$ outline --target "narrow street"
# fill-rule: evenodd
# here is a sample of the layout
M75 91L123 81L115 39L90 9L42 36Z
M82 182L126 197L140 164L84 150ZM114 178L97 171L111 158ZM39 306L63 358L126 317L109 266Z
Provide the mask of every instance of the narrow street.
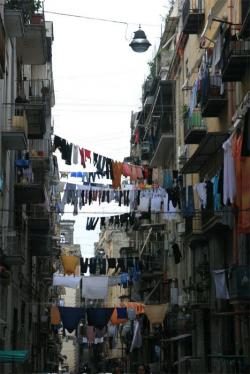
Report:
M0 374L250 374L250 0L129 0L125 2L114 0L1 0L0 5Z

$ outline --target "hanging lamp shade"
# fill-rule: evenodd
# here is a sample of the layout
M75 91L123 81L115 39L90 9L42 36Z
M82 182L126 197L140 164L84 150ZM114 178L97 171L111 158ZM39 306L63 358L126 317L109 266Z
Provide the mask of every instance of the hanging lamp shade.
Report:
M134 51L138 53L141 53L147 51L147 50L151 45L149 41L148 41L145 33L141 28L139 24L139 28L138 30L134 32L134 36L133 39L129 45L132 49Z

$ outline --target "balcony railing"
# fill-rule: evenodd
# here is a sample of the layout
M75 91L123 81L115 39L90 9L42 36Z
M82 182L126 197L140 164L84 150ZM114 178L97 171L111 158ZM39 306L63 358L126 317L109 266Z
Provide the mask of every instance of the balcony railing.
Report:
M250 301L250 266L238 266L234 268L233 267L230 273L229 284L229 290L230 300L233 301Z
M10 266L21 265L23 265L25 261L25 243L23 235L20 234L15 231L6 231L4 230L0 235L1 245L3 252L3 257L4 263L5 263Z
M175 133L174 128L174 118L175 118L173 109L169 108L169 110L163 113L159 118L156 126L155 133L153 137L153 150L151 150L151 162L150 164L152 167L157 165L165 165L170 154L171 154L171 150L174 142Z
M183 28L183 32L187 34L198 34L201 29L204 22L205 17L204 8L204 1L202 0L185 0L183 7L182 14Z
M207 75L202 81L201 107L201 112L203 117L217 117L221 112L226 105L227 101L226 93L224 85L223 85L221 76L213 76Z
M43 102L30 102L27 100L21 98L17 98L15 106L17 111L18 110L20 114L22 111L26 113L26 115L28 126L28 138L33 139L41 139L43 136L46 130L46 123L45 119L46 109L46 104Z
M206 126L204 122L204 119L202 118L200 109L194 109L191 115L192 116L187 116L184 120L184 132L185 144L199 144L201 140L206 134Z
M27 137L28 133L27 126L27 119L25 111L22 109L20 110L13 105L4 104L3 107L4 108L3 113L3 125L1 126L2 138L3 144L6 150L23 150L27 149Z
M16 182L14 186L15 196L15 200L17 204L43 204L46 198L45 193L44 180L40 178L40 174L34 174L32 169L30 165L30 161L26 160L16 160Z
M241 81L244 75L249 68L250 54L250 41L244 40L228 40L226 43L223 56L222 71L222 79L225 83L229 81L234 82Z
M47 207L43 204L44 205L34 205L30 206L28 211L27 211L29 227L32 230L45 230L50 228L51 224L50 214L49 207Z

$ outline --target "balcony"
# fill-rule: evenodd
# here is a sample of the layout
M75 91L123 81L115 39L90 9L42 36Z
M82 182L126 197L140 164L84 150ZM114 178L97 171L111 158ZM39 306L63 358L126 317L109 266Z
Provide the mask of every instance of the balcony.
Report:
M212 230L219 229L223 227L227 227L232 229L234 224L234 213L232 208L230 207L224 207L219 211L215 211L213 205L212 206L208 206L202 210L201 216L203 233Z
M185 144L199 144L202 139L206 134L207 130L206 131L206 126L203 119L202 118L200 109L194 109L194 110L191 116L185 118L184 121L184 138Z
M2 258L4 262L7 266L14 266L23 265L25 262L25 246L24 237L20 234L15 231L3 231L0 236L2 251L3 253Z
M225 82L236 82L241 81L244 75L249 68L250 54L250 41L245 40L229 40L226 44L223 56L222 75L222 80Z
M38 230L29 230L29 249L32 255L33 256L37 256L41 257L46 256L51 256L53 255L52 250L52 240L50 235L49 234L47 229L45 230L42 229ZM55 254L58 255L58 253Z
M150 163L150 167L154 167L158 166L167 167L173 158L173 152L175 140L174 121L175 116L174 115L174 108L170 107L164 111L158 118L155 118L154 133L153 139L154 145Z
M14 186L14 192L15 200L18 205L25 204L41 204L45 203L46 199L46 191L44 185L44 180L39 173L34 176L33 172L30 166L30 162L27 160L16 160L16 174L17 172L16 182Z
M17 56L24 64L29 65L45 65L47 58L47 47L46 30L44 16L43 11L39 13L32 14L23 9L21 4L24 17L25 26L24 27L24 36L17 38Z
M27 137L28 133L27 126L27 120L25 111L16 109L12 116L12 105L6 105L5 108L4 113L3 126L1 130L2 135L2 139L3 145L6 150L23 150L27 149Z
M26 114L28 123L28 137L31 139L37 139L42 138L46 130L46 120L45 122L46 115L50 113L50 109L51 107L50 103L51 97L51 85L50 80L46 79L42 79L38 80L25 80L18 82L18 86L20 94L16 99L16 107L19 107L19 109L25 109Z
M181 174L190 174L204 172L206 169L207 162L216 154L220 151L222 151L222 144L228 137L228 133L214 132L208 132L199 145L194 154L190 157L181 170Z
M38 169L48 171L50 167L50 156L52 152L52 146L51 139L29 139L28 142L29 158L31 162L32 168L34 170Z
M183 31L186 34L198 34L200 31L204 23L205 16L204 9L204 4L203 0L185 0L183 7L182 13Z
M28 225L31 231L32 230L49 230L51 223L49 207L46 207L44 203L43 205L31 205L28 210L27 212L28 218Z
M208 76L202 80L202 87L205 87L202 89L201 104L201 113L203 117L217 117L225 107L227 103L227 99L225 91L224 86L222 82L221 76Z
M250 266L238 266L231 269L229 281L229 289L230 301L233 303L241 303L245 301L250 302Z

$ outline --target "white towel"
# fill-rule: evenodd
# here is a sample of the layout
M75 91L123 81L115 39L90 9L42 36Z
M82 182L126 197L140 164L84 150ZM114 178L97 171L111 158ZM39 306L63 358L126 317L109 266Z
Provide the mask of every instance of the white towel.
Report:
M87 277L82 277L82 296L87 299L103 299L107 296L108 290L108 276L85 276Z
M78 288L80 281L82 277L80 276L68 276L54 275L53 278L53 286L62 286L76 289L77 288Z

